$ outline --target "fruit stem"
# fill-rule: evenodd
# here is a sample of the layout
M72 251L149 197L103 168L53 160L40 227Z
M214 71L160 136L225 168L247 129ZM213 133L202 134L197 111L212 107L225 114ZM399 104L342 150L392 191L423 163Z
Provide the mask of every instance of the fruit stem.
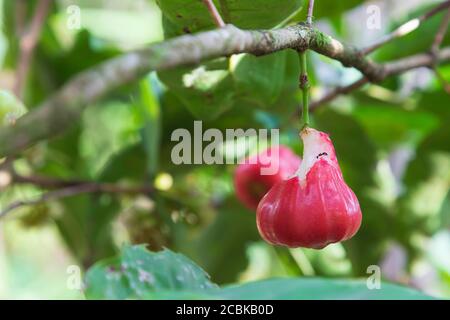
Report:
M302 112L303 124L303 128L309 126L309 89L310 87L308 78L307 69L306 51L301 51L303 52L299 52L300 69L299 86L302 91Z

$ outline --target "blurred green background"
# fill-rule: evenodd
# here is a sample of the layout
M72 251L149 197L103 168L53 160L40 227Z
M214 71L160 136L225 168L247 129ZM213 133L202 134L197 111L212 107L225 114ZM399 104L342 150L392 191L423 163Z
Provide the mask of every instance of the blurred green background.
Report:
M112 256L126 243L146 243L154 251L166 247L186 255L207 271L214 282L221 284L264 279L273 277L318 276L329 278L366 278L368 265L380 265L384 280L405 284L437 297L450 297L450 98L430 69L418 69L341 97L311 114L313 127L331 134L345 179L359 199L363 214L363 224L357 235L345 243L332 245L322 250L274 248L264 243L256 231L255 214L236 201L232 181L235 165L173 165L170 157L172 148L171 133L178 128L193 129L193 120L203 120L203 128L281 128L281 141L301 155L302 145L298 138L300 120L292 116L298 107L301 96L298 87L299 66L296 52L284 51L262 57L242 55L210 61L198 66L150 74L140 81L119 89L87 108L79 122L57 138L39 143L20 154L13 162L14 169L22 175L121 183L127 185L152 184L157 190L151 195L89 194L70 197L16 210L0 221L0 298L84 298L81 291L67 289L68 265L78 265L84 270L98 260ZM182 0L64 1L53 1L36 47L23 90L23 105L29 110L46 99L74 75L107 59L166 38L215 28L201 1ZM344 42L364 47L404 22L430 9L437 1L346 1L316 0L315 19L318 28ZM269 28L303 20L305 16L303 0L229 1L228 11L222 13L226 20L242 28ZM1 4L0 65L0 84L3 102L8 100L15 111L21 104L10 97L19 61L19 37L16 9L21 1L3 0ZM337 62L310 52L308 66L312 84L312 98L318 98L329 88L350 83L360 76L356 70L344 68ZM377 61L389 61L428 50L442 18L440 14L426 22L417 31L378 50L373 56ZM7 175L0 174L0 208L17 200L32 199L46 191L33 185L8 183ZM368 6L375 4L380 10L380 28L367 28ZM31 19L37 1L25 1L25 21ZM439 73L450 81L449 64L438 67ZM73 22L78 7L80 28ZM233 157L230 148L224 148L225 157ZM450 44L450 33L446 34L443 46Z

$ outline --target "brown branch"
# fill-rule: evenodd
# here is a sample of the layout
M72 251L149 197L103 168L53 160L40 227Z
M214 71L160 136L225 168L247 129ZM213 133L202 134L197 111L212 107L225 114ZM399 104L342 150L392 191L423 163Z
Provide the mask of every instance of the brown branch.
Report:
M207 8L217 27L221 28L225 26L226 25L217 9L212 0L203 0L203 2Z
M93 188L93 192L100 192L123 193L150 193L154 191L153 187L147 186L139 186L135 187L123 186L113 183L104 183L92 181L80 180L70 180L58 179L40 176L24 176L17 174L14 170L10 170L11 177L12 179L12 183L27 184L32 184L40 187L46 189L57 189L78 186L90 186L90 188Z
M448 28L450 21L450 9L449 9L442 20L442 21L436 34L433 43L431 47L431 53L436 60L436 58L437 54L441 45ZM441 84L444 90L449 94L450 94L450 85L445 78L444 78L436 67L436 64L431 67L435 74L437 79Z
M447 94L450 94L450 84L437 69L438 68L433 68L434 74L435 74L437 79L440 83Z
M369 47L361 50L366 55L395 39L405 35L419 27L420 23L432 17L439 12L447 8L447 13L444 18L434 40L431 52L431 63L428 62L430 57L427 57L425 62L417 56L409 58L405 60L400 60L394 65L385 64L385 74L381 77L383 79L391 75L401 73L408 70L413 69L416 63L423 64L418 66L425 66L432 67L437 72L437 71L433 66L435 60L438 60L439 48L445 34L450 18L450 5L450 0L449 0L432 9L418 18L410 20L376 43ZM360 88L370 82L366 77L363 77L358 80L346 86L341 86L334 89L319 99L310 103L310 109L313 110L331 101L341 95L347 94ZM444 80L441 75L437 73L437 77L440 81ZM445 83L444 88L447 92L449 86ZM406 62L404 68L402 68L398 65Z
M315 0L309 0L308 9L307 17L306 21L309 26L312 26L313 20L314 1Z
M348 85L344 86L340 86L335 88L330 92L325 95L321 98L317 100L312 102L310 105L310 110L313 111L319 107L333 100L338 97L338 96L347 94L351 92L360 88L370 82L364 77L363 77L358 80Z
M383 37L378 41L371 45L361 50L364 55L370 54L371 53L382 46L396 39L404 36L410 33L415 30L419 27L421 23L429 19L438 13L450 7L450 0L447 0L419 17L411 20L403 24L391 33Z
M17 97L21 98L24 84L26 79L31 62L34 50L38 41L45 19L48 13L51 2L51 0L40 0L37 7L27 32L20 38L20 52L17 66L16 77L13 89L13 91ZM18 8L18 10L23 10L23 8ZM18 16L22 15L19 12Z
M448 28L448 27L450 20L450 9L448 9L442 21L436 34L433 42L431 51L434 53L438 52Z
M290 48L301 51L310 49L339 61L345 65L355 67L371 80L376 81L383 72L382 68L369 59L362 56L356 48L347 46L317 30L304 25L291 26L276 30L245 31L228 24L223 28L194 35L186 35L163 42L154 44L147 48L128 53L105 62L96 67L87 70L74 77L53 96L30 112L18 119L14 126L6 128L0 128L0 156L13 155L41 140L50 138L66 130L70 125L78 120L85 107L112 90L136 80L153 70L159 71L179 66L194 65L202 61L239 53L248 53L256 55L263 55Z
M447 61L450 61L450 47L447 47L438 52L435 59L434 55L428 54L420 54L390 62L384 64L384 68L385 72L382 79L384 79L390 76L400 74L410 70L422 67L432 67L436 61L439 63ZM314 110L323 105L331 101L342 94L347 94L362 87L370 81L367 78L363 77L358 80L346 86L336 88L327 94L310 104L310 109Z
M151 194L155 190L150 186L123 186L111 183L103 183L88 181L80 181L60 180L51 178L35 176L26 177L11 171L12 179L11 183L17 183L32 184L45 189L55 189L57 190L50 191L35 199L27 200L20 200L12 203L0 211L0 218L2 218L15 209L26 206L30 206L45 202L87 193L103 193L126 194Z
M27 8L27 1L25 0L18 0L17 2L16 0L14 11L15 9L15 30L16 36L20 38L22 36L25 29L25 24Z
M12 183L25 184L32 184L40 187L46 189L55 189L64 188L77 185L82 185L92 183L88 181L78 180L65 180L46 177L40 176L23 176L18 174L10 167L9 172L11 175L11 179Z

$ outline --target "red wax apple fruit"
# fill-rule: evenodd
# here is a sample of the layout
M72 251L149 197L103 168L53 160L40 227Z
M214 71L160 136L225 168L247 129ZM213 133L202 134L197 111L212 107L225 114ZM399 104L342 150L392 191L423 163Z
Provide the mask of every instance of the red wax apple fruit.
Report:
M305 247L319 249L333 243L349 239L355 234L360 227L362 216L357 197L344 181L336 156L332 142L327 134L311 128L305 128L300 135L304 144L304 151L302 163L293 177L275 184L259 203L257 210L257 223L258 229L263 239L272 244L290 247Z
M294 154L294 152L286 146L279 145L267 149L258 154L248 158L238 166L234 174L234 183L236 195L241 202L250 209L255 210L260 200L274 184L289 178L294 175L301 162L301 158Z

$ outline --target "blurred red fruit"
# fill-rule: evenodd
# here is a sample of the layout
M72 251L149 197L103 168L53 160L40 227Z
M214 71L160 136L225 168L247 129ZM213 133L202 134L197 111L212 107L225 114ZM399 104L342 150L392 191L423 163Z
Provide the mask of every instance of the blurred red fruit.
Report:
M247 158L244 163L240 164L235 171L234 178L235 191L239 200L250 209L255 210L260 200L274 184L291 177L298 168L301 162L301 158L294 154L288 147L282 146L274 146L256 155Z

